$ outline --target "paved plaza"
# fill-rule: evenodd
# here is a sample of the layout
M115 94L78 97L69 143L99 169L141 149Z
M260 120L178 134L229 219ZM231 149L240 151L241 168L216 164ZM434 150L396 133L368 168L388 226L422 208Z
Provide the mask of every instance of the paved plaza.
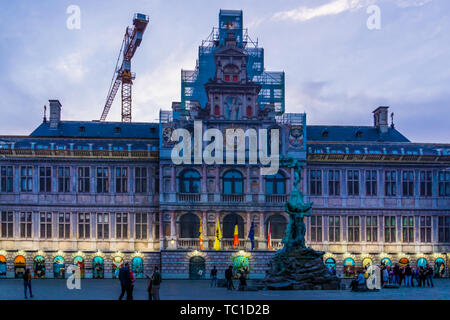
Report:
M435 279L435 288L417 288L383 289L377 292L352 292L348 289L336 291L324 290L290 291L263 291L251 292L229 291L224 288L210 288L208 280L163 280L160 292L161 299L168 300L209 300L213 299L222 300L370 300L450 300L450 279ZM116 300L120 293L120 285L119 280L107 279L100 280L88 279L81 280L81 290L68 290L66 284L66 280L43 279L32 280L34 300ZM23 300L23 281L18 279L1 279L0 284L0 300ZM146 289L147 281L137 279L134 291L134 298L140 300L147 299L147 293Z

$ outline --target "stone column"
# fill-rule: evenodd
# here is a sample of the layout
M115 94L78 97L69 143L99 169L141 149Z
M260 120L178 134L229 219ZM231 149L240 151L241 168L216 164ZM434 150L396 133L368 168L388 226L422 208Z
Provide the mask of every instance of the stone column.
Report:
M267 249L267 239L265 236L265 229L264 231L265 226L264 224L265 220L265 216L264 212L260 212L259 215L260 220L259 223L259 230L260 236L259 238L260 240L258 244L258 249L262 249L263 250Z
M171 229L171 236L170 234L171 239L177 238L176 237L176 216L174 211L171 211L170 214L171 222L171 226L170 231Z
M160 249L165 249L164 246L164 241L165 237L164 232L163 220L163 216L164 212L160 212L159 215L159 233L160 245Z
M208 212L204 211L202 213L202 222L203 240L203 246L206 251L209 247L209 244L207 232L208 228L207 217L207 213Z

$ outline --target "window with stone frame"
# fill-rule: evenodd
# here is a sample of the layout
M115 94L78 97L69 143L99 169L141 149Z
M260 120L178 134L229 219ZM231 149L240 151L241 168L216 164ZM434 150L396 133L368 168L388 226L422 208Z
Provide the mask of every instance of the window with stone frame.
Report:
M387 170L389 171L385 171L385 196L396 196L397 186L397 172L393 170Z
M420 181L420 196L425 197L433 196L432 195L432 172L431 170L428 170L424 171L420 171L419 177Z
M40 225L40 238L43 239L51 239L52 237L52 213L50 212L41 212L39 213Z
M70 167L66 166L62 167L58 167L57 170L58 190L59 193L66 193L71 191L70 184Z
M20 169L20 191L23 192L32 192L33 190L33 167L31 166L21 166Z
M70 237L70 213L65 213L62 212L58 213L58 235L60 239L69 239Z
M328 236L329 242L340 242L340 216L329 216L328 219Z
M339 196L340 194L340 170L328 170L328 192L330 196Z
M440 171L438 174L438 192L439 196L443 197L447 197L450 196L450 171Z
M135 192L138 193L147 193L148 175L148 168L146 167L135 167Z
M388 243L392 243L396 242L396 217L394 216L384 216L384 242Z
M116 213L116 238L119 239L127 239L128 237L128 213Z
M135 214L135 238L140 240L144 240L148 238L147 232L148 220L148 214L139 212Z
M355 196L359 195L359 170L347 170L347 192L349 196Z
M322 226L322 216L318 216L312 215L310 218L311 225L310 228L310 241L313 242L321 242L323 241L322 232L323 227Z
M366 192L366 196L377 196L377 171L375 170L366 170L365 172Z
M97 167L96 170L97 193L108 193L109 191L109 168L107 167Z
M116 180L115 179L116 186L116 193L124 193L128 192L128 168L126 167L117 167L115 170L116 176L115 174Z
M359 242L360 240L360 217L358 216L349 216L348 215L347 220L348 242Z
M406 170L402 171L402 195L405 197L410 197L414 196L414 171L410 170Z
M91 227L91 214L89 213L78 213L78 238L83 239L90 239Z
M441 243L450 243L450 216L448 215L446 216L439 216L438 219L438 242Z
M7 192L13 192L13 185L14 181L13 176L13 166L0 166L0 192L6 193Z
M79 167L78 170L78 192L83 193L89 193L90 191L90 167Z
M97 239L101 239L104 240L109 239L109 213L97 213Z
M402 216L402 242L407 243L413 243L414 241L414 216Z
M420 226L420 242L425 243L431 243L432 239L432 217L430 216L420 216L419 220Z
M377 242L378 240L378 217L376 216L366 216L366 241L369 242Z
M0 215L1 235L0 233L1 238L13 238L14 236L14 213L11 211L2 211Z
M20 238L31 238L32 236L32 212L20 212L19 217L19 226Z
M39 192L51 192L52 181L51 168L52 167L47 166L39 167Z
M312 169L310 170L309 181L309 191L310 195L313 195L318 196L322 195L322 170L318 170Z

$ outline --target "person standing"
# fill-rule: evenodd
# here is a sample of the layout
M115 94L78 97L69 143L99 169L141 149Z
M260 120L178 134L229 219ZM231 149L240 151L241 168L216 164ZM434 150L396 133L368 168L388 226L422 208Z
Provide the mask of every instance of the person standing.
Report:
M425 271L425 276L428 288L429 286L434 287L433 281L432 279L434 274L433 269L430 265L427 264Z
M210 273L211 281L211 282L210 286L213 287L217 287L217 271L216 266L213 266L213 268Z
M423 267L421 266L420 265L419 272L419 287L425 287L425 271Z
M148 280L148 284L147 288L148 294L148 300L152 300L152 282L153 272L150 276L147 274L146 273L146 277Z
M160 286L162 280L160 272L158 270L160 269L156 266L155 265L154 270L152 277L152 294L153 300L160 300L159 292Z
M406 287L410 287L411 286L411 282L412 272L410 265L408 264L405 269L405 285Z
M130 295L130 299L128 300L133 300L133 294L134 286L136 279L131 269L130 271L130 285L129 289Z
M388 283L389 279L389 272L387 267L385 266L384 266L382 275L383 281L383 288Z
M128 263L124 263L126 264L119 270L119 278L121 286L121 293L118 300L122 300L123 297L126 291L127 294L127 300L131 300L130 288L131 286L131 277Z
M232 290L236 289L234 287L232 278L233 276L232 266L228 266L230 267L225 271L225 277L227 285L227 290Z
M30 297L31 298L33 298L32 290L31 285L32 276L29 269L26 269L25 273L23 275L24 285L24 289L25 299L27 299L27 288L29 289Z

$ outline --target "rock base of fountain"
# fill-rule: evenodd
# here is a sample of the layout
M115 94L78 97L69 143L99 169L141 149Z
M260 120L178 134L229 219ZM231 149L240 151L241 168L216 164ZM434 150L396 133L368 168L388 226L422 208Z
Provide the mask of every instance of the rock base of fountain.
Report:
M316 251L311 248L292 248L289 250L281 250L277 252L270 264L270 269L262 282L267 289L272 290L336 290L340 289L340 279L334 275L330 273L328 269L323 262L323 258L324 252Z

